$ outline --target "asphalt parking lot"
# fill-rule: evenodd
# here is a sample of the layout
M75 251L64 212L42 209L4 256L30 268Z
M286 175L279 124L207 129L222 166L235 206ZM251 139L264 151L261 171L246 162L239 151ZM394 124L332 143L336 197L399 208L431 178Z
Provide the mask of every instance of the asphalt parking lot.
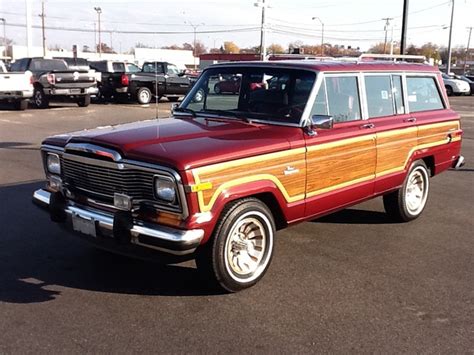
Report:
M427 208L420 218L408 224L393 224L385 217L381 199L376 199L326 217L279 232L273 262L265 278L253 288L236 294L213 294L197 280L194 262L173 266L163 266L107 254L64 234L50 222L48 216L31 204L31 193L43 184L43 172L38 151L42 138L51 134L119 123L168 116L170 103L163 101L158 108L133 105L92 105L84 109L73 105L54 106L47 110L32 109L22 112L0 109L0 353L128 353L132 352L201 353L343 353L352 352L375 353L474 353L474 224L473 211L474 189L474 97L451 97L452 106L461 113L464 131L463 154L467 160L466 166L460 171L449 171L433 179Z

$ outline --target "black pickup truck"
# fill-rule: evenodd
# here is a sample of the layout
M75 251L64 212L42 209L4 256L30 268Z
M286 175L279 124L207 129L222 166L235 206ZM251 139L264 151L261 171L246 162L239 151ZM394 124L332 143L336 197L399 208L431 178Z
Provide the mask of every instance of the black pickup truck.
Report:
M64 60L56 59L32 58L23 58L15 61L11 66L12 70L20 72L26 72L28 71L32 73L34 90L32 102L39 108L47 108L50 101L69 101L76 102L81 108L90 105L90 96L97 93L97 85L95 75L93 71L83 70L70 70Z
M189 91L192 85L190 78L188 77L173 64L166 62L145 62L141 71L137 72L118 71L112 72L102 72L101 89L105 96L117 98L125 97L135 99L141 104L148 104L155 96L159 99L162 97L167 97L169 101L175 102ZM97 70L92 64L91 67Z

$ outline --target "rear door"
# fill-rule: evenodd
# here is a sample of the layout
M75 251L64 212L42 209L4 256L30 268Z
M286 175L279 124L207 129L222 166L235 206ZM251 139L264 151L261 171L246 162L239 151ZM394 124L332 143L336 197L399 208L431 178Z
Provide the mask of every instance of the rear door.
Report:
M306 135L307 155L306 215L312 216L327 212L372 196L376 161L375 132L369 122L364 119L364 112L361 99L362 86L360 74L350 73L346 74L325 74L321 84L310 115L333 115L334 123L334 128L317 130L316 134L312 136Z
M363 75L367 110L369 121L374 127L376 133L377 155L377 161L375 175L375 193L381 193L403 183L403 170L410 152L417 146L417 128L416 117L412 117L408 112L405 92L403 83L405 76L401 73L367 73Z

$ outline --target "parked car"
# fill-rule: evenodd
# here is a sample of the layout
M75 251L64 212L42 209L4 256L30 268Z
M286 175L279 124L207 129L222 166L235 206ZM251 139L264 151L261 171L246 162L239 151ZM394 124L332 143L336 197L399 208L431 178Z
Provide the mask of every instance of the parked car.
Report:
M457 79L444 73L443 72L442 76L447 94L448 96L457 95L470 95L470 88L469 83L466 82L462 80Z
M149 104L154 96L159 99L164 96L174 102L178 100L180 95L186 94L189 90L191 86L191 82L189 78L173 64L165 62L145 62L141 70L130 72L130 68L125 70L125 62L122 66L115 62L111 69L109 62L107 70L114 69L110 72L102 72L102 78L100 88L105 97L109 99L120 99L124 98L137 100L141 104ZM97 70L103 70L104 68L98 66L90 61L92 67Z
M8 72L3 61L0 61L0 102L12 103L14 108L20 110L24 110L27 108L29 99L33 96L33 91L32 76L31 72Z
M57 59L31 58L23 58L17 60L11 65L12 71L24 72L28 71L32 73L34 90L33 97L33 103L39 108L48 108L50 101L69 101L76 102L81 108L90 105L90 96L97 93L97 88L96 79L94 73L86 70L74 70L68 69L66 61Z
M467 76L463 75L456 75L456 79L458 79L464 81L468 83L470 88L470 95L474 95L474 80L468 78Z
M433 66L419 64L384 62L336 63L309 61L269 63L231 63L212 66L206 69L170 119L146 121L46 138L42 144L42 155L47 181L46 187L34 192L33 200L49 212L51 220L100 247L123 254L154 258L168 263L195 258L199 270L208 281L227 291L234 292L252 286L261 279L269 267L273 254L276 231L299 222L310 220L381 195L386 212L393 220L407 222L420 217L427 203L432 177L452 167L459 168L465 163L460 153L462 132L459 115L451 110L440 72ZM217 95L213 92L214 78L226 75L240 76L242 84L236 95ZM197 93L204 94L203 100L194 100Z
M127 83L128 79L127 73L134 73L142 71L140 67L133 63L123 61L101 60L99 61L89 61L89 66L98 73L97 80L99 91L99 97L102 99L107 101L113 99L124 97L129 97L127 85L122 84Z
M241 76L234 75L229 77L228 77L221 80L214 84L213 89L216 94L226 93L230 93L234 94L238 92L239 92L241 81Z

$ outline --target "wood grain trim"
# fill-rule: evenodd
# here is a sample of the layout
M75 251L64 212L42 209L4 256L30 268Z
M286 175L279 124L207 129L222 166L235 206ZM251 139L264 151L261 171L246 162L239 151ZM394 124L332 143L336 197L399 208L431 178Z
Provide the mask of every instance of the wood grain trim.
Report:
M230 161L193 169L192 173L196 184L212 181L212 189L197 192L200 211L206 212L210 211L221 193L232 187L251 182L266 180L275 184L288 203L294 202L383 176L405 170L408 162L415 151L434 147L447 143L446 135L461 127L458 120L407 128L373 134L315 145L304 148L300 148ZM351 154L354 158L341 173L345 178L338 180L331 177L318 186L310 183L314 176L323 176L334 167L331 161L343 159L345 163ZM295 166L300 172L291 176L285 176L282 171L286 165ZM367 170L362 169L363 164L372 159L377 159L376 170L370 171L370 163ZM461 136L452 137L451 142L461 141ZM378 148L372 146L376 136ZM390 162L385 164L381 163L382 159ZM302 181L307 181L306 186L302 186ZM321 170L321 166L326 166L326 170Z

